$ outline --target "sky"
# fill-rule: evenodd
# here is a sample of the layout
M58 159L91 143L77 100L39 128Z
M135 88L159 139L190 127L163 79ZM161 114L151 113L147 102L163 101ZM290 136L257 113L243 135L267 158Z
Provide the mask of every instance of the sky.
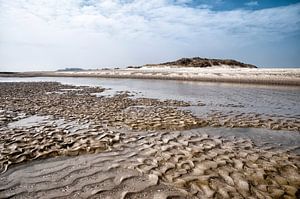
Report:
M184 57L198 57L235 59L247 63L254 64L260 67L300 67L300 0L143 0L0 0L0 71L18 71L55 70L68 67L78 67L88 69L111 67L121 67L171 61Z

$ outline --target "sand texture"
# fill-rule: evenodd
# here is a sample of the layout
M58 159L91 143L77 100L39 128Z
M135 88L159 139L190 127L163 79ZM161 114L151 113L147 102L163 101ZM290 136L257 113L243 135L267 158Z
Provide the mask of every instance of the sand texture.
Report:
M215 115L200 118L181 108L190 106L188 102L173 100L161 100L145 98L131 98L127 91L111 97L97 96L92 93L100 93L105 89L97 87L72 86L51 82L39 82L37 83L0 83L0 171L0 198L192 198L296 198L300 196L300 156L286 146L280 149L274 149L256 145L253 140L239 137L207 134L203 127L219 126L244 127L254 127L264 129L272 129L272 125L277 125L275 129L285 129L299 135L299 120L275 122L271 118L257 122L250 118L245 118Z
M185 67L178 66L174 67L156 65L149 67L121 69L106 69L98 70L76 71L41 72L30 72L6 74L2 73L0 76L9 77L36 77L40 76L59 77L90 77L113 78L125 78L148 79L178 80L191 81L216 82L241 83L254 84L281 85L287 85L300 86L300 69L296 68L292 69L260 68L233 68L225 65L209 67L205 68Z
M179 196L183 198L266 198L295 198L299 191L300 182L299 165L299 157L282 152L278 153L256 149L249 140L237 139L228 140L217 137L213 137L194 131L195 132L149 133L127 134L120 143L114 145L114 149L107 152L70 158L64 160L56 159L23 166L15 167L1 175L0 192L0 197L45 198L68 198L72 197L95 198L166 198L170 196Z

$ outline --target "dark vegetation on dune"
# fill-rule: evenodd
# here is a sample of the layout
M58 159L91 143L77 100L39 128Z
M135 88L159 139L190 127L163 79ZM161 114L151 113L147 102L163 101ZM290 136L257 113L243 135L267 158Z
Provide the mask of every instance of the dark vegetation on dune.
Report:
M203 67L207 67L223 65L227 65L236 67L247 68L258 68L254 65L248 64L240 62L235 60L229 59L211 59L205 58L195 57L193 58L182 58L178 60L170 62L168 62L157 64L147 64L144 66L158 66L156 65L163 66L177 66L194 67L198 67L202 68Z

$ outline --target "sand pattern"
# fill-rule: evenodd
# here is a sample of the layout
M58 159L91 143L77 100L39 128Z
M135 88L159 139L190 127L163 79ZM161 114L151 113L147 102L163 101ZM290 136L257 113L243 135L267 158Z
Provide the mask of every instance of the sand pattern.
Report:
M181 110L180 107L187 107L189 103L172 100L161 101L154 99L140 98L136 99L132 98L125 92L112 97L96 97L93 93L103 92L102 88L66 86L56 83L1 83L0 103L0 164L1 168L0 181L0 198L296 198L300 196L300 159L298 154L281 150L272 151L259 148L253 144L252 140L233 137L211 136L200 129L190 130L195 128L213 125L209 118L199 118L187 111ZM224 120L223 116L216 116L216 123ZM298 121L291 121L289 125L298 125ZM245 119L237 118L237 122Z
M57 118L61 118L73 120L77 119L81 121L93 121L99 124L121 128L125 127L134 130L180 130L207 126L244 127L267 128L277 130L283 130L300 131L300 123L299 119L270 118L272 117L265 118L259 115L243 114L226 114L218 112L212 113L205 117L197 117L189 111L179 109L179 107L185 107L191 105L187 102L172 100L161 101L156 99L142 98L131 98L127 91L111 97L98 97L93 93L100 93L105 89L97 87L79 87L54 83L1 83L0 99L3 101L0 105L0 123L6 124L13 119L13 115L19 114L36 115L51 115ZM6 114L9 110L10 114Z
M219 137L213 137L203 134L201 130L192 132L187 131L142 133L126 134L122 141L115 144L111 151L92 155L81 156L64 160L53 159L49 162L42 162L27 166L21 166L13 168L1 176L0 191L0 197L45 198L61 197L66 198L74 197L93 198L140 198L146 196L146 198L166 198L171 195L192 198L282 198L295 198L299 194L300 180L299 166L300 162L299 156L282 152L263 151L254 147L250 140L240 139L226 139Z
M208 126L219 127L228 127L233 128L237 127L254 128L267 128L273 130L288 130L293 131L300 132L300 120L296 118L273 117L268 117L260 114L252 113L232 113L234 114L223 113L219 111L218 111L208 114L208 116L204 118L200 118L202 119L208 123Z

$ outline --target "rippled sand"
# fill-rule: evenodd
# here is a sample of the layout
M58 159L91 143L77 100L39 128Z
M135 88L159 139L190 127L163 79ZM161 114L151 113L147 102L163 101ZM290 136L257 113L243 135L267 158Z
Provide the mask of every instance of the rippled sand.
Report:
M60 160L59 158L12 168L2 175L0 185L1 189L0 196L4 197L41 198L64 197L103 198L166 198L170 196L179 196L189 198L234 198L262 198L266 197L277 198L283 197L288 198L296 198L296 193L299 194L300 179L299 168L300 164L299 157L295 155L261 150L254 147L250 140L238 139L225 139L218 137L210 137L200 131L191 133L186 132L144 133L127 134L120 143L114 144L112 150L94 155L87 155Z
M4 102L0 104L0 160L2 173L0 177L0 198L163 198L299 198L300 176L300 162L299 155L283 150L266 150L255 145L251 139L206 134L204 129L191 129L206 126L214 126L207 118L198 118L189 112L180 110L179 107L190 106L186 102L171 100L162 101L144 98L135 99L129 98L126 92L113 97L96 97L90 93L104 91L100 88L66 86L56 83L1 83L0 99ZM290 125L297 125L297 122Z

